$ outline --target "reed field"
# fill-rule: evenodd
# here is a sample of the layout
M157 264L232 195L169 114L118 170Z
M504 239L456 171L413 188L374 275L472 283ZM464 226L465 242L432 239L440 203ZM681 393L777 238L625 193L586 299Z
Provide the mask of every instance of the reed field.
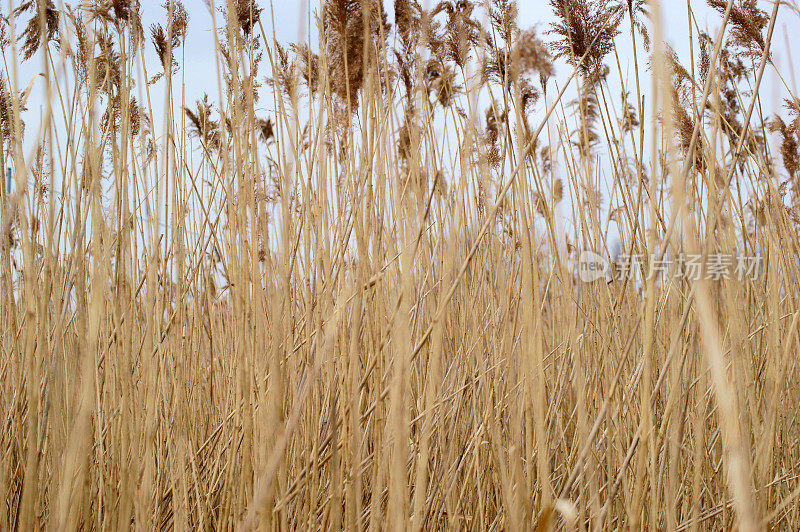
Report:
M536 0L541 21L518 15L528 0L324 0L294 3L281 0L92 0L9 0L0 4L0 166L4 172L0 209L0 530L800 530L800 103L797 34L785 29L800 19L795 0ZM197 100L186 62L193 24L207 24L206 95ZM293 42L276 36L288 4L303 20Z

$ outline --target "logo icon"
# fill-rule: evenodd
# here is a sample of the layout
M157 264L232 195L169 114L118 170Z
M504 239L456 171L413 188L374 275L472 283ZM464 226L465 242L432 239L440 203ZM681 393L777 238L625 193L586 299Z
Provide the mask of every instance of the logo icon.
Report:
M581 252L578 263L578 276L581 281L587 283L601 279L611 272L608 261L602 256L592 251L585 250Z

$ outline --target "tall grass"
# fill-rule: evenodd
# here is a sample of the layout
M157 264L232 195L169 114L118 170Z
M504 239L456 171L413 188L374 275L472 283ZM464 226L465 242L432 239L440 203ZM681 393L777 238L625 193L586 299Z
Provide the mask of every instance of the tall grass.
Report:
M556 22L535 31L519 20L513 0L450 1L423 7L414 0L395 0L392 19L378 0L323 0L305 43L277 43L273 7L248 0L211 2L217 91L196 102L187 102L184 54L193 13L168 0L152 28L143 27L138 1L104 0L68 7L51 0L9 2L0 29L5 70L0 77L0 167L11 167L14 184L0 195L2 304L0 316L0 529L548 529L793 530L800 526L798 229L800 225L800 110L791 69L779 70L773 62L781 19L798 16L795 3L707 0L719 16L710 30L697 25L694 2L549 0ZM653 267L680 255L702 254L701 263L760 256L759 276L655 276ZM663 10L685 10L690 40L683 58L664 43ZM583 283L575 266L586 249L613 259L609 275ZM786 100L779 117L770 115L764 79L777 79ZM641 256L633 277L620 275L630 254ZM24 110L41 88L41 114ZM37 70L33 82L19 72Z

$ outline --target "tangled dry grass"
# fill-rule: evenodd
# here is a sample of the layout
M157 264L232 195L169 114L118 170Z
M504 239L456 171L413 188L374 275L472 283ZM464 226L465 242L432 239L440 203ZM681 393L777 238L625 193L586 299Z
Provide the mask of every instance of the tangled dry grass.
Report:
M673 2L549 0L556 21L544 30L521 26L514 0L446 0L426 8L416 0L395 0L392 18L380 0L324 0L313 16L315 38L295 44L275 42L269 6L252 0L211 1L219 94L188 103L182 62L193 14L177 0L159 6L161 21L144 29L139 1L107 0L65 7L54 0L29 0L3 11L0 38L5 68L0 76L0 166L13 168L13 184L0 194L0 331L0 529L389 529L796 530L800 527L799 350L800 105L788 71L773 64L773 33L779 18L799 16L793 3L707 0L719 16L712 29L700 28L686 1L690 55L683 57L664 45L663 10ZM648 276L655 263L682 254L762 257L761 275L745 278ZM622 254L643 256L637 276L580 281L574 263L582 249L611 255L610 227L618 228ZM764 75L779 79L786 103L778 117L765 112ZM26 111L33 86L42 88L41 117ZM18 74L23 61L42 67L30 84Z

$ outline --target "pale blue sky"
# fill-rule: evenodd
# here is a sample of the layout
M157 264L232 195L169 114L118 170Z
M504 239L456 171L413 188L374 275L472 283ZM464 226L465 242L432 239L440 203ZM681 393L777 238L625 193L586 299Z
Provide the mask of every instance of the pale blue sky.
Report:
M177 88L185 75L185 98L188 105L207 92L213 102L219 101L219 92L212 18L205 0L183 0L190 17L189 29L184 49L185 59L182 70L175 78ZM310 15L319 9L320 0L257 0L259 6L265 9L261 20L270 40L273 33L278 42L284 45L306 38L309 34L308 22ZM797 94L795 77L800 76L800 37L800 19L796 10L797 0L788 0L791 6L784 5L781 9L772 48L776 65ZM661 0L666 39L673 46L684 63L688 64L687 0ZM536 27L545 41L550 39L545 33L553 19L551 8L546 0L518 0L520 27ZM25 143L25 158L32 162L36 147L36 133L43 101L44 88L40 77L28 101L28 110L23 117L29 128ZM156 22L165 23L166 16L161 0L142 0L142 20L147 36L146 56L150 77L161 67L149 38L149 26ZM777 111L786 93L772 68L768 68L762 86L766 114L771 115ZM699 27L714 35L720 19L717 13L708 8L704 0L690 0ZM628 36L624 33L616 40L623 74L629 87L633 82L631 45ZM161 125L164 108L164 81L151 87L155 117L154 132L159 136L163 130ZM18 88L24 89L41 67L39 55L23 65L19 69ZM272 114L270 107L272 100L264 91L257 114L264 117ZM557 80L569 75L569 67L562 62L557 65ZM391 22L394 20L393 0L383 0ZM262 83L269 74L268 60L264 62L260 76ZM180 92L176 92L173 104L177 115L180 108ZM767 11L771 11L772 0L760 0L759 4ZM422 1L426 8L431 8L434 2ZM135 91L141 91L144 84L140 81ZM217 13L217 24L222 24L222 17ZM218 5L224 5L225 0L215 0ZM650 84L645 81L645 95ZM790 65L789 51L793 56ZM611 81L610 86L620 86Z
M176 86L180 85L181 77L185 76L185 98L188 106L207 92L213 102L219 101L219 93L212 19L207 0L183 0L190 17L189 28L184 49L185 59L182 71L175 78ZM270 39L273 33L278 42L285 45L316 34L316 28L309 33L308 20L320 8L320 0L256 0L263 9L262 24ZM795 82L793 78L800 74L800 50L795 43L800 42L800 18L791 6L784 5L780 14L772 49L776 63L791 87ZM666 39L676 50L684 63L688 64L687 0L661 0ZM545 40L551 39L545 33L553 19L552 10L547 0L518 0L520 27L535 27ZM155 74L160 66L149 37L149 26L156 22L165 23L166 15L161 0L142 0L142 20L148 40L146 50L149 75ZM786 94L773 69L768 68L762 87L767 115L774 114ZM699 26L713 35L719 24L720 16L708 7L704 0L689 0ZM44 88L42 82L37 82L28 103L29 110L23 117L33 133L36 129ZM633 79L630 39L623 33L617 40L623 75L627 77L626 85L631 86ZM155 117L155 132L158 136L162 130L164 82L151 86ZM20 67L18 86L24 89L41 66L37 56ZM259 103L258 114L263 117L271 114L272 100L262 88L264 96ZM35 149L35 134L26 137L26 155L32 154ZM569 72L569 67L562 63L557 65L557 79L563 79ZM394 20L393 0L383 0L391 22ZM264 61L260 77L262 82L269 74L268 61ZM762 0L758 2L764 10L771 11L772 0ZM180 109L180 93L176 92L175 111ZM424 7L431 8L433 1L423 1ZM222 16L217 12L217 24L222 25ZM226 0L215 0L217 5L224 5ZM793 55L791 67L787 48ZM478 9L479 16L485 16L483 9ZM142 90L143 82L135 90ZM793 6L797 0L788 0Z
M211 34L212 20L204 0L185 0L184 3L191 17L190 31L187 40L186 55L187 99L192 101L206 91L213 95L217 93L213 34ZM309 33L307 26L309 15L319 9L320 0L256 0L263 9L262 22L266 33L274 32L276 40L284 45L307 37ZM800 74L800 33L800 17L788 7L783 5L773 42L773 50L776 62L784 73L793 70ZM687 4L685 0L661 0L666 40L675 48L682 60L688 61L688 47ZM541 35L553 19L551 8L546 0L518 0L520 27L536 27ZM719 15L708 7L704 0L690 0L699 26L713 35L719 24ZM149 2L141 9L145 26L164 19L163 10L157 1ZM617 41L622 62L629 60L631 51L629 40L623 34ZM392 22L394 17L392 0L384 0L385 8ZM764 94L774 94L771 85L775 80L768 70L765 82L770 91ZM788 69L787 38L792 49L793 69ZM769 13L772 6L771 0L762 0L758 3ZM423 6L430 7L436 4L432 1L422 2ZM568 68L562 64L559 73L564 74ZM225 0L215 0L217 5L223 5ZM310 33L315 36L316 28Z
M190 17L190 24L185 51L186 99L191 102L207 91L215 101L218 93L212 24L212 19L205 0L183 0ZM309 34L308 24L309 16L319 9L320 0L257 0L258 5L265 9L262 18L264 30L284 45L306 38ZM783 5L773 42L773 51L776 62L784 72L788 72L787 39L792 50L794 71L800 75L800 38L794 38L796 44L792 44L793 36L800 35L800 17L787 6ZM687 5L685 0L664 0L661 4L666 38L683 60L688 61L688 48ZM518 0L520 27L536 27L542 35L553 20L552 9L546 0ZM690 0L699 26L713 35L719 23L719 15L713 11L702 0ZM154 22L164 22L165 16L159 1L144 0L142 8L142 18L146 29ZM631 55L630 41L623 35L616 40L625 73L625 65ZM776 94L771 85L776 81L768 70L764 86L768 88L767 96ZM390 20L394 21L394 1L385 0L384 4ZM772 1L763 0L758 3L767 11L771 10ZM152 48L148 45L148 53L152 55L153 64L157 63ZM560 65L559 75L567 71L566 65ZM225 0L215 0L217 6L224 5ZM264 76L268 74L266 64L262 67ZM432 6L436 2L428 1L422 5ZM221 24L221 17L217 15L217 24ZM312 29L311 36L316 35L316 29ZM784 91L777 87L779 94Z
M184 50L185 58L184 68L175 80L178 84L185 75L185 98L189 104L207 92L215 103L219 98L219 93L212 19L207 0L183 0L190 17L189 29ZM297 41L309 35L308 24L309 16L319 9L320 0L256 0L264 10L262 21L264 30L284 45ZM800 76L800 37L800 16L788 6L783 6L776 29L772 50L777 64L789 85L794 84L790 72ZM684 63L688 63L687 0L662 0L662 10L667 41L675 48ZM518 0L520 27L535 27L546 41L550 38L545 33L553 19L551 8L546 0ZM149 38L149 26L156 22L165 23L166 16L161 0L142 0L142 20L148 40L146 50L148 67L152 76L160 66ZM719 23L719 15L710 9L703 0L690 0L699 26L713 35ZM786 94L772 70L768 68L761 91L770 105L782 101ZM632 77L631 42L624 33L616 40L624 76ZM20 67L18 85L23 90L41 67L38 56ZM29 112L37 113L43 100L43 83L35 83L35 88L28 102ZM150 87L156 102L161 102L159 91L163 89L163 83ZM392 0L383 0L391 22L394 18ZM562 63L557 66L558 77L569 74L569 67ZM261 81L270 74L267 60L262 64ZM771 10L772 0L760 0L759 4L767 11ZM269 106L272 98L261 99L260 105ZM422 4L430 8L434 2L426 0ZM777 109L773 106L764 110L771 114ZM225 0L214 0L217 6L225 4ZM222 18L217 12L217 25L222 24ZM791 49L792 56L791 67L787 48ZM268 113L271 109L263 108L262 113ZM794 6L798 0L789 0ZM316 36L316 28L310 34ZM627 79L626 86L633 80ZM157 114L162 109L154 109Z

